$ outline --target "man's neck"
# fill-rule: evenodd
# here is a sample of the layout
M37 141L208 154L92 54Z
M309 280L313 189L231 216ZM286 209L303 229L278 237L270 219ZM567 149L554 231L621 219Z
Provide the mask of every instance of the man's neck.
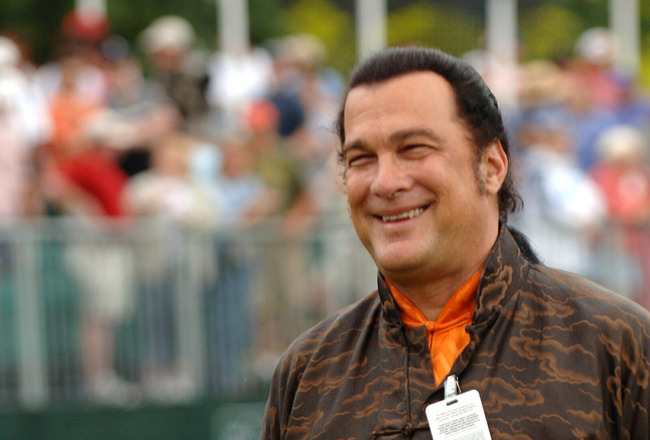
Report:
M454 293L482 267L482 265L477 265L455 275L442 278L426 282L413 283L414 278L408 279L408 284L399 279L389 278L392 284L418 308L429 321L436 321L440 313L444 306Z
M449 299L458 289L484 266L498 238L498 219L494 219L493 227L486 226L486 235L471 244L464 243L465 252L461 252L460 257L455 259L456 265L451 261L440 262L436 265L421 265L411 270L396 270L391 273L382 273L386 278L423 313L428 320L435 321Z

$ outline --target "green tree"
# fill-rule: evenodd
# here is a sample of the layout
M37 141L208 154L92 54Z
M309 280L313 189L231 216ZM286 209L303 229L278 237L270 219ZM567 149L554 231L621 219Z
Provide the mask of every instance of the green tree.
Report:
M249 10L250 24L249 24L251 39L254 43L260 43L268 39L281 36L285 32L282 19L282 14L285 8L280 0L249 0Z
M641 56L640 79L643 86L650 86L650 33L647 31L650 30L650 0L639 0L639 9L641 24Z
M476 48L479 43L482 30L482 22L476 17L447 8L435 6L429 2L420 1L395 10L389 16L387 25L388 29L387 36L389 45L400 45L415 44L436 47L456 55L460 55L468 51Z
M140 32L156 19L164 15L177 15L191 23L196 33L199 44L210 49L214 48L216 44L216 24L217 20L216 1L195 1L189 2L181 0L106 0L107 6L107 11L111 24L113 32L122 36L134 44Z
M327 49L329 54L328 65L346 73L356 61L356 50L353 18L348 13L340 9L329 0L298 0L286 9L281 24L286 33L308 33L320 39Z
M56 38L63 16L74 7L74 0L54 0L47 2L40 0L0 0L0 33L9 35L20 40L24 44L29 56L39 63L48 59L52 49L52 45Z
M597 26L608 26L608 21L609 5L610 1L616 2L618 0L546 0L543 4L556 6L570 11L578 17L579 17L583 25L583 29L585 29Z
M558 59L567 57L572 55L575 42L579 35L585 28L585 24L577 14L561 6L545 3L534 9L529 9L520 17L519 26L522 43L523 58L527 60L542 59Z

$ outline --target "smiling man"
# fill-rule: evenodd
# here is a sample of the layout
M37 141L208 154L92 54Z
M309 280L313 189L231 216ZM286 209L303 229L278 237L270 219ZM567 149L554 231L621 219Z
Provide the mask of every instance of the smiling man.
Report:
M378 267L378 290L301 335L287 351L274 372L261 439L289 439L452 438L565 439L650 439L648 408L650 401L650 316L641 307L582 278L541 265L523 236L507 226L508 215L521 206L509 169L508 141L495 98L477 73L466 63L434 49L392 48L369 58L354 70L338 123L341 146L339 154L352 221L359 237Z
M497 237L499 218L497 193L506 175L508 159L497 137L479 153L456 113L452 88L444 78L432 72L415 72L387 80L379 84L360 85L349 92L345 108L343 156L347 192L352 220L360 239L370 253L382 274L410 299L433 322L451 294L481 268Z

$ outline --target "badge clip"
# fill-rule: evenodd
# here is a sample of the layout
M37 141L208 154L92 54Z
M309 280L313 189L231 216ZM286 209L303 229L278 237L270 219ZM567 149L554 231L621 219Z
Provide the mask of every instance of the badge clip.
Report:
M444 387L444 398L448 405L455 403L455 399L458 394L462 392L460 388L458 380L456 375L453 374L448 376L445 380Z

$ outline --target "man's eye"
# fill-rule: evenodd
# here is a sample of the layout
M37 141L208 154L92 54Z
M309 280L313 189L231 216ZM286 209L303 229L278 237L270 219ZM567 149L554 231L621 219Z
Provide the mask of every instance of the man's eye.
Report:
M369 154L362 154L360 155L356 155L348 157L347 163L349 167L361 166L366 164L373 160L373 156Z
M410 157L418 157L426 154L431 149L427 145L419 144L414 144L412 145L408 145L403 148L402 151L403 154Z

